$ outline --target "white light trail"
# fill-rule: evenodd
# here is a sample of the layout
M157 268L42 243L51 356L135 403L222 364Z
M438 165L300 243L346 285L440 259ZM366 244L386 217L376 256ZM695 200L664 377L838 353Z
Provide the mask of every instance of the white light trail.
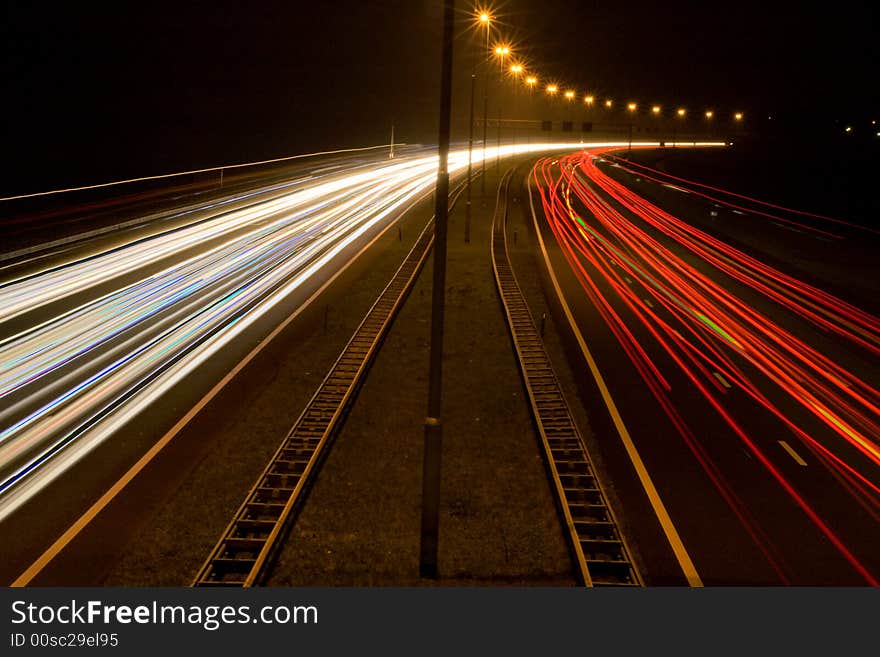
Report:
M436 179L437 156L411 155L331 173L304 177L301 184L281 189L268 197L245 193L234 203L219 204L190 221L88 257L70 257L65 263L0 283L0 520L93 448L114 435L211 358L223 358L223 350L310 279L329 267L347 248L397 218L406 206L430 191ZM537 152L623 144L528 144L486 148L485 158ZM466 171L468 150L457 150L449 154L450 175ZM472 161L481 162L484 150L475 147Z

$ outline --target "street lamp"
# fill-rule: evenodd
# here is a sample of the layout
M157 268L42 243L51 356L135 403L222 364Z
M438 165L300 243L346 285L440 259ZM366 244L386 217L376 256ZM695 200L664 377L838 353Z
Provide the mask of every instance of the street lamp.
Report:
M465 213L465 234L464 239L465 243L470 243L470 233L472 194L471 188L472 170L472 155L474 136L474 107L476 78L477 48L472 46L472 65L470 97L469 130L468 164ZM477 15L477 26L486 25L486 42L488 51L488 28L491 17L487 11L479 11ZM485 162L485 127L484 128L483 149L483 163ZM483 164L483 181L485 179L485 164ZM484 126L485 126L485 107L487 99L484 103Z
M524 66L520 63L513 63L509 69L511 74L514 78L516 83L518 83L519 77L523 74ZM515 115L519 110L519 93L518 86L514 87L513 111ZM515 145L516 139L516 123L514 123L513 130L513 142Z
M634 101L627 104L627 109L629 112L629 140L628 155L628 159L631 158L632 134L633 124L632 117L637 109L637 105Z
M676 112L678 118L683 120L686 115L686 108L678 108ZM677 146L676 145L676 140L677 122L673 122L673 147Z
M653 105L651 108L651 112L653 116L659 118L661 113L661 106L657 105ZM659 127L655 126L656 132L660 133Z
M744 116L742 112L735 112L734 117L735 121L739 122L743 120L743 116Z
M587 119L589 119L590 127L589 129L592 130L592 123L593 119L592 112L593 105L595 100L593 95L586 95L584 98L584 102L588 109L587 114ZM582 137L583 139L584 127L582 124Z
M489 45L490 30L492 18L489 12L485 11L480 11L478 15L478 19L481 25L485 27L485 56L486 54L485 68L483 120L483 133L482 137L483 153L481 164L482 177L481 178L481 192L485 196L486 189L485 184L486 174L485 170L486 162L487 133L488 115L488 95L490 50Z
M568 102L568 117L569 121L568 122L572 131L573 131L573 121L572 112L573 102L576 96L575 91L571 90L566 90L564 95Z
M558 85L554 83L549 83L545 89L547 94L551 100L551 107L552 105L552 100L558 92Z
M529 89L529 111L527 115L533 115L534 110L532 106L531 101L533 95L533 91L538 82L538 78L534 75L526 76L525 82ZM530 132L530 127L527 122L527 140L530 144L531 135Z
M711 110L707 110L704 115L707 121L707 138L711 138L712 132L712 125L711 121L715 113Z
M509 45L503 43L496 46L494 51L500 62L499 73L498 100L497 146L496 155L496 175L500 175L500 148L501 142L502 98L502 90L504 66L504 60L511 52Z

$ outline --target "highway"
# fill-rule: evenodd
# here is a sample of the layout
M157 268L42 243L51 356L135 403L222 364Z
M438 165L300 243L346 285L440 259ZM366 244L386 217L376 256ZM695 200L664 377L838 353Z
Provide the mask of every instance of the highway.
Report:
M604 458L637 534L631 538L643 551L649 582L727 585L878 585L880 566L880 319L858 304L876 294L876 281L860 275L876 258L876 232L830 218L787 210L666 176L661 172L613 157L608 148L539 159L529 177L535 225L580 357L577 364L592 417L605 417L602 435Z
M0 519L12 533L19 524L17 510L28 508L56 483L63 484L71 507L48 512L60 534L89 503L105 492L112 469L128 467L119 454L133 449L146 450L172 425L193 416L206 393L226 381L240 363L288 317L407 211L433 191L437 168L437 155L424 148L412 149L392 159L368 158L336 159L332 166L316 166L288 180L230 189L228 194L200 201L187 198L156 220L126 220L114 229L89 230L80 240L75 234L5 259L0 265ZM72 481L61 477L89 455L99 455L102 472ZM501 156L576 147L572 144L502 145ZM459 149L450 154L449 173L459 178L467 168L468 150ZM35 560L46 544L27 545L23 534L17 551L31 549ZM482 149L474 149L474 162L480 162ZM491 147L485 156L494 160L497 151ZM50 538L42 527L40 543Z

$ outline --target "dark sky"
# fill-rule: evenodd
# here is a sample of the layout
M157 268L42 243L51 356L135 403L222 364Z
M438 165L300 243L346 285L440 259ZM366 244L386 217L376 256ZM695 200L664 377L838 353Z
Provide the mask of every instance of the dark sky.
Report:
M4 186L36 191L57 182L102 180L277 156L319 149L374 144L385 140L393 120L399 139L411 142L435 142L441 30L440 0L205 2L45 2L20 0L4 2L4 143L8 159L17 163ZM496 0L495 7L505 32L540 72L621 99L746 110L750 117L766 111L846 118L880 111L877 80L877 11L869 2L808 3L738 2L594 2L587 0ZM461 30L457 41L455 113L458 126L467 119L470 3L458 2Z

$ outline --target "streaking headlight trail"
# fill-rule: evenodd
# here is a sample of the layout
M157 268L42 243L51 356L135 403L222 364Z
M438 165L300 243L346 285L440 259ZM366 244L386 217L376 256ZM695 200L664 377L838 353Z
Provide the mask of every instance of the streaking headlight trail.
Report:
M21 277L0 281L0 519L7 515L90 450L115 433L222 350L315 275L326 269L343 250L397 218L409 205L434 189L438 157L418 154L307 177L263 195L243 194L230 202L218 203L173 227L157 228L153 234L84 257L70 256L65 262ZM485 158L559 149L570 150L584 147L579 144L529 144L486 148ZM450 153L449 173L464 173L469 158L466 149ZM484 158L483 149L473 149L473 161Z

